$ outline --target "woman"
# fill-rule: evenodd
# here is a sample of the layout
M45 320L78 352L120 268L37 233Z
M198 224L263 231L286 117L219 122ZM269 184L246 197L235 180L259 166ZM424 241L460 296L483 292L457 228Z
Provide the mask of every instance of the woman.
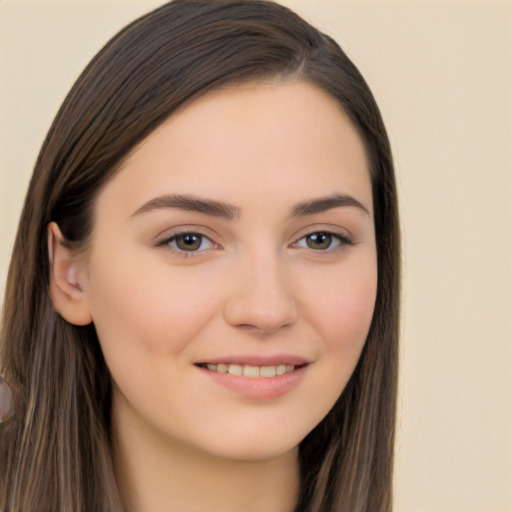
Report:
M16 414L1 426L0 510L8 511L215 510L390 511L396 390L399 271L399 239L395 184L388 140L377 106L362 76L334 42L283 7L267 1L174 1L133 22L109 42L86 68L61 107L39 155L21 218L6 289L1 335L0 372L17 394Z

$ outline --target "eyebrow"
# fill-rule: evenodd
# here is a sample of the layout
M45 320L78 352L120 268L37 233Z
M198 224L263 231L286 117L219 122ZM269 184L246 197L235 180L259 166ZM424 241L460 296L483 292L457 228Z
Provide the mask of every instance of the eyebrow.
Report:
M222 218L229 220L234 220L238 218L240 214L240 208L230 204L218 201L202 198L192 195L187 195L175 194L173 195L163 195L156 198L152 199L145 203L132 214L132 217L156 210L167 209L177 209L202 213L210 216ZM319 213L338 207L355 207L370 217L370 210L352 196L340 194L334 194L329 196L304 201L299 203L293 207L290 213L290 217L302 217Z
M323 212L338 207L353 207L360 210L369 216L371 215L369 209L359 201L352 196L340 194L334 194L329 196L305 201L298 204L291 210L291 217L300 217Z
M217 201L201 198L191 195L163 195L148 201L132 214L132 217L155 210L168 209L178 209L203 213L210 216L223 218L229 220L233 220L239 216L240 212L239 208L229 204Z

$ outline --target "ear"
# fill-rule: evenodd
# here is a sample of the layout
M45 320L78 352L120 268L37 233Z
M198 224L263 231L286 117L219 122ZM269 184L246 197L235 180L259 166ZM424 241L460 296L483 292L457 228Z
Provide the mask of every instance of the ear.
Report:
M69 323L82 326L90 324L92 320L86 293L86 268L83 256L75 254L65 245L63 236L56 222L51 222L48 227L48 246L50 266L50 296L56 311Z

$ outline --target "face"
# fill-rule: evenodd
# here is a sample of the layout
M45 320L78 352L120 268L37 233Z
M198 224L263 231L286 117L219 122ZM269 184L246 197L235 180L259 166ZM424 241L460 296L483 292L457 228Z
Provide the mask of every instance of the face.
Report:
M84 293L114 384L114 407L118 420L165 440L221 457L242 460L268 459L292 450L328 413L344 388L358 360L370 326L376 294L377 272L371 186L364 150L360 138L334 100L312 85L299 82L276 85L249 85L217 91L198 100L170 118L133 151L116 176L103 188L97 199Z

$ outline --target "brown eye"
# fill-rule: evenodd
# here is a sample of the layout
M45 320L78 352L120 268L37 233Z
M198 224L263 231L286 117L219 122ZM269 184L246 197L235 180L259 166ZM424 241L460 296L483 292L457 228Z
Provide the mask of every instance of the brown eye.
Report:
M307 247L311 249L318 250L323 250L331 248L334 236L330 233L324 232L318 232L309 235L305 237ZM335 240L338 241L339 246L339 240Z
M332 251L346 245L353 245L354 241L347 236L342 234L326 231L317 231L304 236L292 245L295 247L317 251L326 251L324 252Z
M167 245L176 251L181 252L200 252L212 248L213 244L211 240L207 237L198 233L190 232L182 233L173 236L169 239L163 241L158 245Z
M201 246L203 237L200 235L192 233L185 233L175 237L175 243L177 248L184 251L197 251Z

